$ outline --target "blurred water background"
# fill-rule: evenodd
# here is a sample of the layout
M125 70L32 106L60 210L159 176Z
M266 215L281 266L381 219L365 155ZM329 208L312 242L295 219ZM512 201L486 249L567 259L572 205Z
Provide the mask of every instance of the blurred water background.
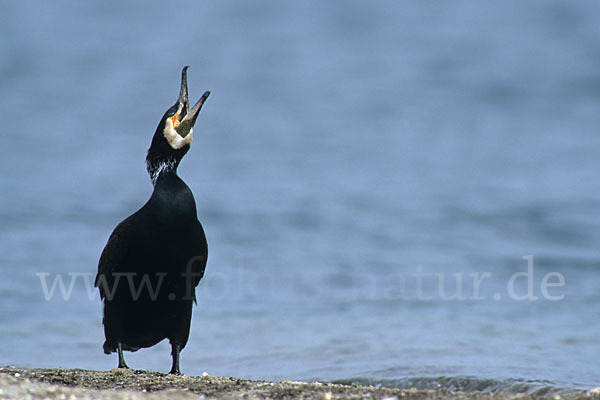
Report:
M0 365L104 369L116 367L116 356L104 356L100 298L85 285L95 275L98 257L113 227L145 202L152 190L144 165L145 153L161 114L177 99L181 66L189 65L190 96L195 100L206 90L212 91L196 125L194 144L178 171L194 192L210 248L207 274L199 288L190 341L182 356L182 369L187 375L209 374L266 379L312 379L408 386L511 391L583 389L598 385L600 313L600 134L600 3L575 0L479 2L311 1L285 2L266 0L251 2L44 2L0 2L0 106L3 116L0 131ZM167 371L170 366L169 345L165 343L126 356L131 367ZM61 276L69 295L43 293Z

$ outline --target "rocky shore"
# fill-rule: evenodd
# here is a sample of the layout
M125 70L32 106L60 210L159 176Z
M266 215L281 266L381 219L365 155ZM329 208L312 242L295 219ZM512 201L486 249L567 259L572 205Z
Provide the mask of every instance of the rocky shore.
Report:
M449 399L457 400L550 399L554 400L567 399L577 400L592 399L600 399L600 389L578 394L535 396L523 394L495 394L456 392L411 389L404 390L379 387L344 385L328 383L283 381L279 382L254 381L205 375L200 377L184 376L174 376L148 371L130 370L93 371L73 369L32 369L5 367L0 369L0 399L155 399L321 399L325 400L338 399L382 399L386 400Z

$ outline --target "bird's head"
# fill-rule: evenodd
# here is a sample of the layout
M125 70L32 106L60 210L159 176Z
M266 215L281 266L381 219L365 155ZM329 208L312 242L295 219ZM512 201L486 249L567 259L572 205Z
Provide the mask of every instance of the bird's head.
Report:
M164 169L176 169L180 161L190 148L193 137L193 128L200 111L210 92L206 91L190 110L187 83L187 72L188 66L185 66L182 71L181 84L179 96L176 103L167 110L163 116L155 132L147 157L147 167L154 184L158 176Z
M176 103L166 111L159 125L162 129L162 134L169 144L174 150L178 150L187 145L191 144L193 136L193 127L198 116L199 112L210 93L207 90L190 110L189 104L187 82L187 66L182 69L181 85L179 97Z

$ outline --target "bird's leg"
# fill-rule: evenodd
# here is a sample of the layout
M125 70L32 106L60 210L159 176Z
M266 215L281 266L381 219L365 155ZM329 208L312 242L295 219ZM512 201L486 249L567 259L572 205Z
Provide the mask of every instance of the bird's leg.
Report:
M172 349L171 353L172 357L172 367L170 372L168 373L171 374L178 375L182 375L179 365L179 357L181 349L181 345L177 343L172 342L171 345Z
M120 342L118 342L118 357L119 361L118 368L122 368L129 369L130 367L126 364L123 353L122 347L122 343Z

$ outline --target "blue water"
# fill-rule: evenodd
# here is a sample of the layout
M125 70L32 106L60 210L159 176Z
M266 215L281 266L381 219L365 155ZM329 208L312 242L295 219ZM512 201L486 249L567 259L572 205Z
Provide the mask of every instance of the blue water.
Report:
M113 227L145 202L152 190L144 165L145 152L160 116L178 97L180 67L189 65L190 97L213 91L197 122L193 145L179 171L195 194L210 249L208 271L199 288L190 341L182 356L182 371L249 378L339 380L401 386L527 391L540 387L585 389L598 385L600 313L600 23L600 3L569 0L478 2L313 1L285 2L273 1L247 2L143 3L41 1L0 3L0 172L0 365L103 369L116 367L116 357L102 354L101 305L97 294L85 287L95 272L99 255ZM164 371L170 368L169 345L165 343L126 356L131 367ZM43 293L59 276L72 293Z

